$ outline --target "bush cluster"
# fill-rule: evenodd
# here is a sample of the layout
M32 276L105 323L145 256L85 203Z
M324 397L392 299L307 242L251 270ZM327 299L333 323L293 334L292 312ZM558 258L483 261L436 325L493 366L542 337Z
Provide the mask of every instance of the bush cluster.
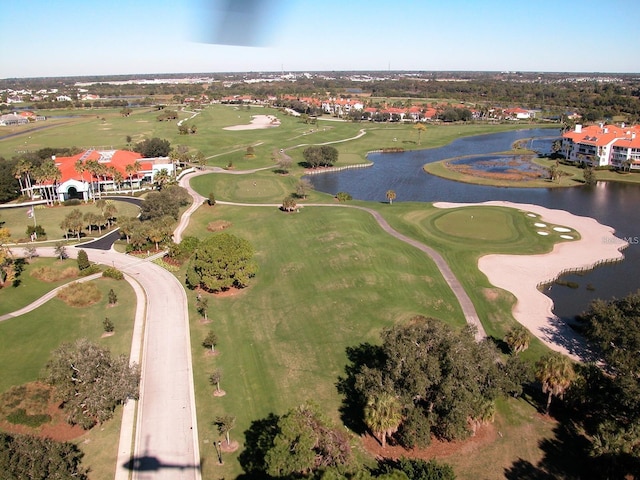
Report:
M118 280L123 280L124 278L124 274L119 270L113 267L107 267L103 272L102 276L112 278Z

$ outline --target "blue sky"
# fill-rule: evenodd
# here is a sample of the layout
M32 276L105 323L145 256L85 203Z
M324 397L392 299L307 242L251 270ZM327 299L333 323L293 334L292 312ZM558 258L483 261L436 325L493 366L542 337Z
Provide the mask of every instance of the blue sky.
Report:
M4 0L0 0L0 78L124 74L244 71L393 70L480 70L600 72L640 72L640 3L636 0L394 0ZM220 27L222 15L215 9L228 2L254 12L261 4L269 7L253 16L241 11ZM224 45L219 42L250 43L261 46Z

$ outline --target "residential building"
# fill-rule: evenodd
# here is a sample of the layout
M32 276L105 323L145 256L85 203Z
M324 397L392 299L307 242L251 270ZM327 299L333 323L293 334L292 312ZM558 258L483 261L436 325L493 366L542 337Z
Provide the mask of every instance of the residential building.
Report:
M640 125L628 126L607 125L603 124L586 126L577 124L573 130L563 134L561 151L568 160L575 163L587 164L593 166L611 166L615 168L633 170L640 170Z

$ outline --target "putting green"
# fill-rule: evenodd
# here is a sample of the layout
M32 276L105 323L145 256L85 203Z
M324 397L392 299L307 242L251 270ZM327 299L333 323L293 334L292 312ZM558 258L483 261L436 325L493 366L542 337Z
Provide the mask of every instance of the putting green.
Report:
M496 242L506 242L516 240L518 236L517 230L514 226L512 214L502 209L496 209L485 207L474 208L468 207L460 209L447 210L433 218L432 224L435 229L446 236L469 240L480 240Z

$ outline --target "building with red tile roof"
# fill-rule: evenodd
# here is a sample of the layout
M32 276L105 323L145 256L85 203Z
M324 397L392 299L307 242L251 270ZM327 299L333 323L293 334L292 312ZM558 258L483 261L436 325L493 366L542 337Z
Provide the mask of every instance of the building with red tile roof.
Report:
M62 202L74 198L81 199L85 201L95 198L101 192L114 192L140 190L145 183L149 185L153 183L155 175L162 170L166 170L168 174L172 175L174 171L174 166L169 157L143 158L139 153L126 150L98 150L90 149L76 155L68 157L51 157L60 173L59 180L44 179L32 186L33 191L42 194L54 184L58 200ZM22 193L29 193L26 186Z
M603 124L586 126L577 124L573 130L563 134L562 147L562 152L569 161L596 166L612 166L616 168L627 168L640 170L640 125L628 126L607 125Z

